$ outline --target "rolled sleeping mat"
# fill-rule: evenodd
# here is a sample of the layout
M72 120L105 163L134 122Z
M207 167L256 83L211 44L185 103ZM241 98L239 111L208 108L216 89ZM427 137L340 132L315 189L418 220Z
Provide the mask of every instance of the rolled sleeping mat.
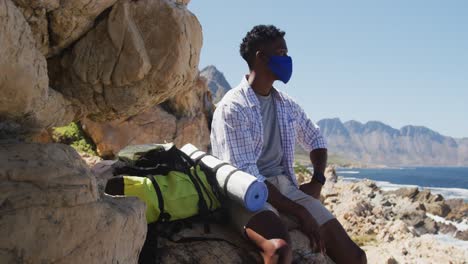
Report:
M215 157L197 149L196 147L191 144L186 144L180 150L190 157L194 162L198 161L202 169L209 178L210 175L215 177L221 192L231 200L241 204L250 211L254 212L263 208L268 198L268 190L266 184L263 182L258 181L256 177L240 170L228 163L220 160Z

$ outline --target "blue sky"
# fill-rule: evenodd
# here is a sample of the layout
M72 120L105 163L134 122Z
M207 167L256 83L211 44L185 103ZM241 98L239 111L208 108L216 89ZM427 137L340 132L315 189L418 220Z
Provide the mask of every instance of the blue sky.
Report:
M468 137L468 1L399 0L389 1L380 0L326 1L304 0L291 1L259 0L210 1L204 0L192 0L188 8L197 16L202 26L204 39L200 63L200 68L213 64L221 71L232 86L236 86L249 68L239 55L239 44L246 33L256 24L273 24L287 32L285 37L294 68L292 79L286 86L277 81L274 85L297 100L315 123L322 118L339 117L343 122L352 119L362 122L378 120L397 128L409 124L426 126L447 136Z

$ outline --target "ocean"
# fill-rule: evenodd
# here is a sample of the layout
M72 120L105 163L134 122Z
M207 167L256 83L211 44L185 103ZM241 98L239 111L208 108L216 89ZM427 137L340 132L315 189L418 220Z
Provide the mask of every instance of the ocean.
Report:
M402 168L367 169L356 169L336 168L337 175L348 181L354 181L362 179L369 179L375 181L378 186L385 190L393 190L404 187L417 187L421 189L429 189L433 193L441 194L446 199L461 198L468 202L468 167L406 167Z

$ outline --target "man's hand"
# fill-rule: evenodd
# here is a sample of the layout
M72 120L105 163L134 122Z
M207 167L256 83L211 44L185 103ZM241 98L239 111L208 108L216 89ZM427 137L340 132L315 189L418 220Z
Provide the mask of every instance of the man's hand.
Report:
M304 184L303 183L300 187L300 190L309 195L315 198L315 199L319 199L322 187L322 185L318 182L313 179L312 178L311 182Z
M315 252L320 252L325 255L326 251L325 244L320 235L319 228L319 227L316 221L310 214L307 210L304 209L302 213L297 216L298 219L300 224L300 227L303 233L309 238L311 247Z

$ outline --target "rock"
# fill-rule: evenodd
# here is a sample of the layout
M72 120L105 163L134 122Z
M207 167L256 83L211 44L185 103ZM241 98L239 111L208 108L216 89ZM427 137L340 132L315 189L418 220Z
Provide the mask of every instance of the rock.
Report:
M334 166L327 166L326 170L325 171L326 180L329 181L333 182L337 182L337 176L336 171Z
M43 144L8 142L1 142L0 150L0 231L3 235L0 239L0 251L5 253L0 254L0 263L22 262L29 263L94 263L98 259L104 263L136 263L146 234L145 208L143 203L133 198L114 198L98 194L95 177L78 155L71 147L60 144Z
M464 200L462 199L450 199L446 201L446 203L450 208L450 213L445 217L449 220L457 222L461 222L464 219L468 219L468 203L464 202Z
M17 137L22 134L29 134L38 132L42 129L69 122L74 118L75 110L67 100L60 94L48 87L47 65L45 58L37 48L29 26L21 13L10 0L0 0L0 72L3 72L0 76L0 137Z
M390 191L389 193L392 193L398 196L405 197L411 199L415 198L419 191L417 187L414 187L410 188L401 188L394 191Z
M463 230L465 231L457 231L455 234L455 238L466 241L468 241L468 230Z
M395 258L391 257L387 259L386 263L389 264L398 264L398 261L395 260Z
M204 81L199 80L198 84L189 91L170 99L161 106L155 106L137 115L128 118L120 119L108 122L96 122L86 119L83 122L83 127L86 132L92 139L97 147L98 155L105 157L112 157L118 153L118 151L128 145L137 144L173 142L180 148L187 143L191 143L203 150L207 151L210 144L210 134L207 117L209 113L207 109L211 104L211 102L206 102L202 99L208 90Z
M436 222L430 218L425 218L424 220L420 222L415 225L415 228L419 235L423 234L427 234L427 233L431 234L435 234L438 232L439 228Z
M51 45L51 49L48 56L57 54L67 47L91 29L94 24L95 20L102 12L116 3L118 0L75 0L71 1L61 1L61 4L59 8L55 9L48 14L49 22Z
M195 117L200 113L204 113L208 117L212 116L214 108L214 106L210 96L206 81L203 77L199 77L193 87L188 91L184 91L177 94L173 97L162 103L162 107L172 114L178 118L189 117Z
M37 44L43 55L50 57L57 54L67 47L91 29L94 24L96 18L106 9L113 5L118 0L78 0L70 1L48 0L35 1L19 0L13 0L22 11L31 28Z
M439 194L435 195L431 194L430 190L422 190L413 198L415 202L416 201L423 203L426 208L426 211L432 214L438 215L444 217L450 212L450 208L449 206L445 204L444 198L440 195Z
M443 217L447 216L448 215L450 211L450 207L443 202L428 202L430 203L425 203L426 211L429 213Z
M48 21L47 20L47 9L53 8L57 5L58 7L58 1L45 1L44 3L40 3L43 1L35 1L32 3L27 3L30 1L20 0L13 0L21 11L29 25L31 29L34 40L35 40L37 49L44 55L48 54L49 46Z
M400 263L465 263L467 255L465 249L461 247L456 247L451 244L446 244L437 240L433 236L425 235L424 236L407 238L402 240L396 240L389 243L381 243L376 245L366 246L363 248L367 255L368 263L381 263L389 258L393 258Z
M52 86L78 105L83 106L82 117L91 112L89 118L95 121L117 119L132 116L155 105L163 102L181 92L188 91L197 81L199 56L202 43L201 26L197 19L184 5L164 0L141 0L137 1L123 0L115 4L108 15L104 15L91 30L74 44L72 48L63 52L63 56L49 60L49 74Z
M206 119L203 113L199 113L195 118L183 118L179 120L174 116L167 112L159 106L154 107L138 115L129 118L102 123L94 122L88 119L83 120L83 128L96 144L98 154L103 157L112 157L118 153L118 151L128 145L139 144L173 142L180 148L187 143L191 143L203 150L207 150L209 143L209 132Z
M155 106L138 115L128 118L120 119L107 122L95 122L85 118L82 122L84 131L90 136L96 145L98 154L102 157L113 157L121 149L128 145L135 144L139 144L163 142L171 142L176 132L176 118L164 110L159 106Z
M445 234L455 234L457 230L457 229L454 225L450 224L446 224L442 223L438 222L440 223L437 223L439 228L439 232Z

